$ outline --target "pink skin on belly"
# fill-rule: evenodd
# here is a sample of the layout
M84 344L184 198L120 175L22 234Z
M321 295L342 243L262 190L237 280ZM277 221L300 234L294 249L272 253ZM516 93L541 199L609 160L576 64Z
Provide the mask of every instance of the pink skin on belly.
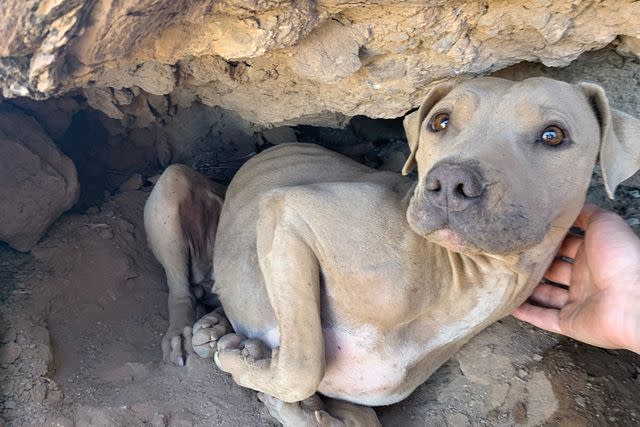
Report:
M328 396L347 400L366 405L381 405L389 403L394 397L396 389L403 383L406 372L405 367L408 361L403 359L401 353L387 354L387 349L382 342L383 337L371 326L365 326L351 332L341 328L324 328L326 367L325 374L318 391Z

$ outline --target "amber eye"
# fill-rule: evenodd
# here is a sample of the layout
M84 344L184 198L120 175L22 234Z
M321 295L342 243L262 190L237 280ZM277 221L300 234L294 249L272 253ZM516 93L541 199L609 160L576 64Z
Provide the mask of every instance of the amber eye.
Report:
M540 136L540 140L547 145L552 146L558 146L565 142L566 142L566 137L565 133L562 129L557 126L551 126L546 127Z
M449 113L439 113L432 118L430 122L430 129L434 132L438 132L444 130L448 127L449 121Z

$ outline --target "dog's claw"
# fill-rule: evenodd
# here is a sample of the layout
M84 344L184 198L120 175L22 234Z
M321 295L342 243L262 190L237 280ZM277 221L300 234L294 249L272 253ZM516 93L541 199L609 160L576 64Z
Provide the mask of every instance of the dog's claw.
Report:
M162 342L163 358L165 362L169 362L179 366L185 366L187 357L192 354L191 345L191 340L192 330L191 326L187 326L181 329L170 328L163 338Z

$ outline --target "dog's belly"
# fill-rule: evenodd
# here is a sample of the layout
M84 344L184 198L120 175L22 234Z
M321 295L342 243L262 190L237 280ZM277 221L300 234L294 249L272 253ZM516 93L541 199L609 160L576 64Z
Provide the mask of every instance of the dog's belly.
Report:
M405 381L406 369L410 362L402 356L412 353L403 349L392 349L385 345L383 338L373 327L366 326L355 330L347 330L337 327L323 329L325 345L326 370L322 381L318 388L319 392L327 396L362 404L375 406L389 404L403 399L405 393L400 391Z

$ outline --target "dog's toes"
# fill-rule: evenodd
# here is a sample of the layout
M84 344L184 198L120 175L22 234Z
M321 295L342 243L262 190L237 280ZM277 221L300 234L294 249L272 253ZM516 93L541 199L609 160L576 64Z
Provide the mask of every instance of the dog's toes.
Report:
M256 339L247 339L240 343L240 347L242 356L248 359L253 360L260 360L270 358L271 354L271 350L263 341Z
M242 342L246 340L246 337L235 333L230 333L225 335L218 340L217 347L218 351L234 349L238 349Z
M322 403L318 396L314 395L307 399L301 402L287 403L264 393L258 392L258 399L263 402L269 413L273 417L284 426L313 426L320 425L333 427L333 425L328 423L318 424L318 417L317 413L321 411L326 414L322 409Z
M246 388L261 389L259 384L266 384L270 383L271 374L270 367L271 363L272 351L265 343L257 339L248 339L236 334L231 334L221 338L218 348L214 355L214 360L217 366L223 371L231 374L236 383Z
M218 340L226 334L231 330L231 325L225 317L223 313L215 311L206 315L195 323L191 340L192 348L195 353L202 358L211 358L216 351Z
M163 356L164 361L179 366L185 366L187 357L192 354L191 347L191 342L192 328L188 326L179 331L177 330L170 330L165 335L162 342Z

